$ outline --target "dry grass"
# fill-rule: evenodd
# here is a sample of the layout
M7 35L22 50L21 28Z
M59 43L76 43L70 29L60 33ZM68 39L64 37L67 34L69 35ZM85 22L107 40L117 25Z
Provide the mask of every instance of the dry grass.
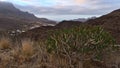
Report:
M69 63L68 59L66 59L59 57L59 59L56 55L50 54L46 51L46 48L44 43L40 43L34 44L36 46L33 46L33 43L29 40L26 40L22 41L22 46L20 47L14 46L14 48L12 48L8 51L2 50L2 53L0 50L0 68L29 68L27 67L32 68L56 68L60 67L67 68L65 67L69 68L69 64L67 63Z
M16 47L18 48L15 48L12 52L13 56L16 60L18 63L22 63L28 61L32 60L31 59L34 55L35 54L33 44L30 40L25 40L23 41L22 42L22 47L20 48Z
M73 68L86 68L91 66L91 68L103 68L101 67L95 67L99 65L101 66L103 64L99 64L99 63L98 61L96 65L96 62L92 61L87 61L83 62L79 59L81 58L78 58L76 54L71 57L72 58L71 62L73 63L71 64L69 63L69 59L68 57L55 54L48 53L46 47L45 43L41 41L42 42L34 42L33 44L33 41L27 40L23 40L22 43L21 47L14 46L14 48L12 48L8 51L2 50L0 50L0 68L70 68L70 64L72 67ZM11 42L8 39L9 43ZM3 52L4 51L6 52Z
M33 42L29 40L26 40L22 41L22 53L27 56L32 56L34 53Z
M1 39L0 40L0 49L9 49L11 45L10 40L7 38L3 38Z

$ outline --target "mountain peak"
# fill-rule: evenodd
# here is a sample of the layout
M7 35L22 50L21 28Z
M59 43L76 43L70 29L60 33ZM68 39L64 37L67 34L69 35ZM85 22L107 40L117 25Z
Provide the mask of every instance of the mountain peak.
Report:
M13 13L21 11L15 7L12 3L8 2L0 2L0 14L7 14L5 13L9 14L7 13Z
M9 2L0 2L0 8L2 8L11 9L12 7L12 9L15 8L13 4Z
M6 18L10 17L11 19L11 17L16 18L28 19L29 20L37 18L32 14L27 12L24 12L15 7L12 3L8 2L0 2L0 16L3 17L8 17Z

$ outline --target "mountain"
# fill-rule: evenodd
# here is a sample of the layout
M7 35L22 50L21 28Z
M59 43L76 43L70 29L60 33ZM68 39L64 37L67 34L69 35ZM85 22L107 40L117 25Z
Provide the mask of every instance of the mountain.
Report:
M24 27L24 25L28 25L28 23L23 21L15 20L16 19L12 20L14 19L1 18L0 19L0 30L9 30L20 29Z
M78 21L71 21L73 20L69 21L64 21L66 20L63 21L58 23L55 27L64 28L70 28L76 26L78 26L82 24L82 22Z
M7 29L11 28L9 29L19 28L17 27L23 28L20 26L26 25L27 23L27 27L30 27L31 26L31 22L33 26L31 27L33 27L37 26L35 25L42 26L52 25L52 26L56 24L56 22L51 20L49 20L45 18L38 18L32 14L28 12L24 12L15 7L12 3L6 2L0 2L0 27L1 31L3 29Z
M120 9L116 10L108 14L102 16L98 18L90 19L84 23L77 21L63 21L59 23L55 26L49 27L42 27L34 29L31 30L25 33L23 33L22 37L23 35L26 36L27 35L29 37L40 39L47 36L46 30L47 31L52 30L56 29L54 30L59 29L66 28L70 28L74 26L78 26L82 24L94 26L98 26L97 25L101 26L107 31L111 33L119 45L120 43Z
M71 21L82 22L84 23L85 22L92 19L96 19L98 17L91 17L87 18L80 18L69 20L66 21Z
M14 6L12 3L6 2L0 2L0 17L4 18L3 17L7 18L5 17L9 18L7 17L12 18L16 18L23 19L32 20L36 20L36 17L34 15L27 12L23 12L15 7Z
M85 22L89 19L83 18L77 18L79 19L74 19L71 21L76 21Z
M110 13L102 16L98 18L92 20L88 20L86 23L90 24L88 25L93 25L94 26L99 25L103 27L104 29L105 27L105 30L109 31L115 38L119 44L120 42L120 9L113 11Z

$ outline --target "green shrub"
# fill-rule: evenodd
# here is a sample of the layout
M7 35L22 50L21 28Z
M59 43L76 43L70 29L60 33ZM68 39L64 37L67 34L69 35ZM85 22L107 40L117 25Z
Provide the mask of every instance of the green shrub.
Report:
M73 54L73 53L77 55L85 56L89 56L89 58L93 58L93 57L98 59L102 58L99 56L103 53L107 53L111 51L112 51L113 47L114 49L114 44L115 42L113 38L108 32L104 31L102 27L96 26L92 27L94 26L90 27L92 26L79 26L81 27L76 27L69 29L62 29L57 31L57 30L53 32L52 31L49 38L48 36L47 43L47 48L48 52L53 53L60 55L64 54L65 55L69 55L69 56Z

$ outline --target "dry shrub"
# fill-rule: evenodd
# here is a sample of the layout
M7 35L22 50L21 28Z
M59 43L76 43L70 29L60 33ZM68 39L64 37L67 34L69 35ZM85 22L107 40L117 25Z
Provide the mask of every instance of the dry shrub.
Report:
M20 54L21 54L19 48L15 48L17 49L14 49L10 52L12 52L12 56L17 59L18 59Z
M23 40L22 42L22 46L20 47L16 47L12 52L12 54L15 59L18 63L24 63L22 62L30 61L33 57L35 53L33 45L33 42L29 40Z
M22 41L22 53L27 56L32 56L34 52L33 43L31 41L27 40L28 41L24 40L26 41Z
M10 39L6 38L2 38L0 41L0 49L9 49L11 45Z
M22 49L21 47L20 52L21 54L19 56L20 62L24 61L28 61L31 60L31 59L34 55L35 52L34 51L33 42L30 40L23 40L22 43Z

